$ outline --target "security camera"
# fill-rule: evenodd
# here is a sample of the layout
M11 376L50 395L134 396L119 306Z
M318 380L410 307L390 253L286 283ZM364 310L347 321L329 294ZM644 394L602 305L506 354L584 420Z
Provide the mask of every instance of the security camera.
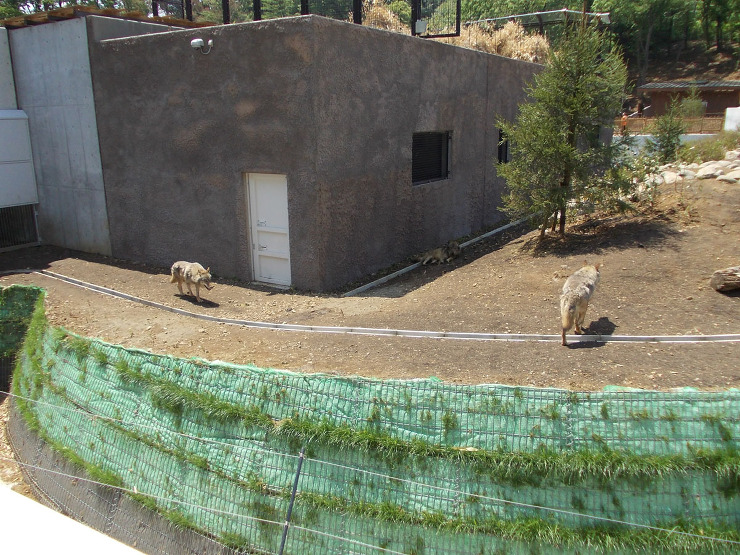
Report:
M190 44L192 48L196 49L199 48L203 48L204 46L204 40L200 38L196 38L196 39L191 40Z

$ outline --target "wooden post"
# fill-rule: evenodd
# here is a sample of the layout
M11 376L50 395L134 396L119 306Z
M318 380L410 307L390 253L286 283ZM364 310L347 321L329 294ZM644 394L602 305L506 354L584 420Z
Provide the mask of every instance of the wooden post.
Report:
M225 24L229 24L230 22L230 11L229 0L222 0L222 7L223 23Z

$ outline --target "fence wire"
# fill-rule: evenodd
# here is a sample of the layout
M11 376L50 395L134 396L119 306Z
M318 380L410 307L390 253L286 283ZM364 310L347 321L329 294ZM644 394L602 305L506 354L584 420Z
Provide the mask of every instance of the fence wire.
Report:
M177 496L146 493L146 484L135 479L125 486L114 486L69 472L71 467L58 457L43 457L43 446L37 444L34 459L45 465L21 462L24 472L35 484L44 483L43 491L51 498L56 509L68 514L80 516L80 506L87 524L142 547L140 536L112 518L124 493L132 497L149 499L155 505L179 512L197 512L230 522L241 538L259 539L262 543L251 541L249 547L250 553L279 553L284 551L275 547L286 525L278 511L257 517L243 507L203 505L187 501L188 494ZM298 455L282 454L284 465L296 473L297 509L301 508L301 492L332 494L346 488L348 484L366 486L358 489L351 499L369 504L380 490L386 498L396 497L400 493L428 506L433 503L441 513L452 513L461 500L475 498L477 503L487 503L502 510L532 511L548 515L564 514L575 523L586 521L599 521L638 530L646 528L665 533L691 536L707 546L735 548L740 545L738 541L665 529L650 525L595 516L586 510L578 512L568 508L527 503L520 500L509 500L457 489L459 481L424 483L414 479L406 479L349 465L346 457L340 456L341 463L312 458L307 459L302 473ZM409 544L399 547L400 551L388 548L397 533L396 527L345 513L339 529L312 527L305 515L290 522L286 552L302 553L309 544L313 552L334 552L326 542L343 545L342 550L361 553L409 553ZM461 544L459 535L431 529L417 545L425 546L425 553L473 553L479 547L474 538ZM26 398L12 396L14 400L39 405L55 413L58 419L78 424L83 420L94 422L100 418L80 409L52 405ZM162 552L161 544L171 544L174 538L138 516L138 527L148 529L155 540L150 547L153 552ZM200 553L204 545L210 545L210 553L224 548L205 535L195 532L200 541L196 548L191 543L177 542L179 552ZM288 494L280 480L271 479L260 482L260 488L266 496L274 496L282 489L283 502ZM236 458L265 459L272 455L261 447L247 446ZM195 438L217 449L224 444L222 440ZM129 426L133 424L104 418L117 426ZM179 433L182 442L194 439ZM266 467L266 476L276 469ZM72 450L79 451L82 446L77 445ZM165 472L160 478L168 480Z

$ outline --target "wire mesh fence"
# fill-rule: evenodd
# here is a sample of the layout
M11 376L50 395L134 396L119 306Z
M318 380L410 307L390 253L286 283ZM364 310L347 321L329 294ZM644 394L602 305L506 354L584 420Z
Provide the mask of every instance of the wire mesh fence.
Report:
M460 1L420 0L255 0L246 2L229 2L228 14L223 14L224 6L222 2L193 4L192 13L197 21L226 22L239 22L263 20L312 14L406 34L414 34L426 37L447 36L457 36L460 32ZM181 13L183 9L177 1L171 4L159 3L160 10L170 14ZM411 22L419 21L419 25L415 25Z
M62 509L128 542L146 528L146 551L163 552L163 546L198 545L201 553L233 550L259 553L319 553L485 553L547 545L552 539L573 550L609 547L649 549L660 546L731 551L740 539L740 464L735 439L740 431L740 393L608 391L591 393L496 386L456 386L435 380L385 381L302 374L155 355L84 338L45 325L42 308L25 289L14 286L1 291L6 314L25 313L26 338L13 379L14 411L14 444L30 478Z

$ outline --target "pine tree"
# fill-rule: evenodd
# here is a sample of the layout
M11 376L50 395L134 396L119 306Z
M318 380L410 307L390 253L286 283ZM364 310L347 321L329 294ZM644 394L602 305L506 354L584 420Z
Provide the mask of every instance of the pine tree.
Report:
M543 71L537 75L528 90L531 101L520 105L516 122L498 121L511 146L511 161L497 165L498 174L506 179L509 190L504 199L506 212L516 217L537 212L542 216L541 238L544 234L550 217L559 212L559 233L564 236L567 207L570 201L582 198L590 187L607 187L606 181L592 178L609 165L613 149L600 138L600 129L611 128L624 98L627 70L619 49L597 27L584 25L570 28L556 50L551 53Z

